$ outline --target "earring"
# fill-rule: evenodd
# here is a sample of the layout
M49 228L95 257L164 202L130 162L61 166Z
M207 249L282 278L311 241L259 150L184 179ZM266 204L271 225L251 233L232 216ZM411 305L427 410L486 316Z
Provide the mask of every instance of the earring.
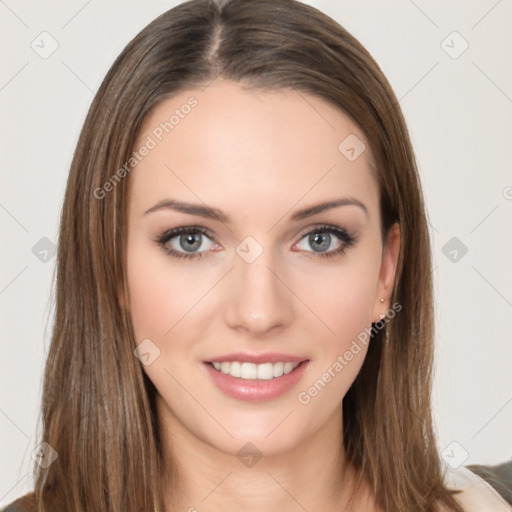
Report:
M379 318L382 320L385 316L385 314L381 314L380 313ZM383 298L381 298L379 299L381 303L383 303L385 299Z
M385 344L388 345L389 341L389 333L387 328L385 328L384 331L384 336ZM385 318L385 314L380 314L379 316L380 320L384 319ZM379 298L380 302L383 303L385 300L385 298Z

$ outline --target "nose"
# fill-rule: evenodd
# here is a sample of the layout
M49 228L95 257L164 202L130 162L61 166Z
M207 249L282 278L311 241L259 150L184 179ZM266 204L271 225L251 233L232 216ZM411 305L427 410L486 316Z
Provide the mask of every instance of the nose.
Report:
M293 294L287 286L285 276L274 267L270 251L264 251L255 261L248 263L236 255L235 267L230 275L229 301L225 312L227 324L234 329L239 330L256 337L261 337L273 330L282 329L291 324L294 316L293 307Z

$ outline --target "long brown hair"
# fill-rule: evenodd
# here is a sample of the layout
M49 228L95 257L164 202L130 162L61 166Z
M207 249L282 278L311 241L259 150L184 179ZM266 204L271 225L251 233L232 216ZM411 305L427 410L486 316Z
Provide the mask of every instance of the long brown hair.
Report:
M431 417L431 386L433 355L433 304L430 241L420 181L408 132L397 100L380 68L360 43L335 21L313 8L293 0L193 0L168 10L145 28L125 47L110 69L92 103L77 145L68 179L60 226L53 334L44 377L42 416L42 437L58 454L58 459L45 470L36 464L34 497L40 511L71 510L78 512L139 512L165 509L161 485L164 466L154 400L156 391L133 353L136 344L128 312L119 304L119 292L126 289L125 260L129 172L104 194L98 193L129 160L139 129L148 112L166 97L188 88L206 85L219 76L261 90L290 88L319 97L350 115L366 135L377 166L375 172L379 187L383 237L395 221L400 224L401 249L391 303L398 302L404 308L387 326L389 344L384 344L384 329L375 333L360 373L343 400L344 440L348 458L371 486L378 504L386 511L436 511L440 505L462 512L443 482L443 473Z

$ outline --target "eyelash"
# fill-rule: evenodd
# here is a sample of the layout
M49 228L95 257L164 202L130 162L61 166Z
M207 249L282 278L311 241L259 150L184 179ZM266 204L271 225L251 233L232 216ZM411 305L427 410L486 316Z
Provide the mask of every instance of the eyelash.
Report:
M196 258L200 258L209 251L194 253L188 253L177 251L167 246L168 242L177 236L184 234L199 234L204 235L213 240L212 232L198 226L183 226L165 232L154 240L162 249L165 253L175 258L181 259L183 258L191 260ZM304 251L311 254L305 256L309 258L319 257L324 258L328 258L342 255L346 250L354 245L358 239L356 235L350 234L345 230L329 225L319 225L301 235L299 242L309 235L315 233L325 233L334 234L343 244L340 248L327 252Z

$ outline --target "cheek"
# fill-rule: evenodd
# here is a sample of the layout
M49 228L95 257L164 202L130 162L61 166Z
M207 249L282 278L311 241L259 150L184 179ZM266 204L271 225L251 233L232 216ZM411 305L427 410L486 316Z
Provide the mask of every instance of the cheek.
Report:
M372 256L372 252L354 254L350 259L343 260L337 265L330 265L317 268L314 273L301 271L300 276L296 278L297 294L310 311L304 310L305 318L311 318L310 324L314 323L317 327L317 337L324 340L328 347L340 349L348 341L371 324L380 264L378 257Z
M329 329L324 329L325 334L318 337L318 344L319 358L324 366L328 367L349 351L353 354L347 354L347 360L355 362L350 364L350 368L344 369L344 379L348 378L351 382L356 375L359 367L361 366L366 353L367 344L360 341L369 341L364 339L365 329L371 328L371 310L374 288L373 283L351 276L350 279L343 280L339 286L332 286L328 293L322 298L318 298L317 304L322 314L322 318Z
M331 290L328 303L325 306L332 320L332 328L339 337L340 335L342 343L357 335L362 329L371 324L371 313L374 299L375 287L375 283L372 279L368 279L369 275L351 273L340 285Z
M171 265L166 259L165 255L153 247L149 249L135 246L129 249L127 270L128 274L128 288L130 299L130 311L137 342L147 337L156 341L162 339L187 312L197 293L197 287L187 276L187 272L175 265Z
M370 272L363 274L352 269L350 273L340 272L335 282L331 283L322 294L317 287L311 298L311 303L316 307L323 325L316 320L316 336L311 335L314 340L311 365L308 379L301 386L297 395L297 400L315 428L334 412L358 375L367 353L371 329L371 307L373 303L375 287L374 275ZM309 321L309 326L314 325Z
M309 337L314 340L312 356L311 377L302 387L298 402L304 405L314 402L315 410L324 409L329 412L346 393L357 376L365 359L370 339L373 306L380 267L379 249L361 251L348 258L342 260L339 265L320 268L306 280L302 279L301 292L314 315L308 312L304 319L303 327L308 330Z
M135 266L129 273L128 281L129 285L130 303L130 312L137 342L144 338L157 339L161 337L173 324L173 320L169 313L173 311L177 306L177 302L176 294L170 293L170 286L161 277L156 275L156 269L151 270L147 267L143 266Z

